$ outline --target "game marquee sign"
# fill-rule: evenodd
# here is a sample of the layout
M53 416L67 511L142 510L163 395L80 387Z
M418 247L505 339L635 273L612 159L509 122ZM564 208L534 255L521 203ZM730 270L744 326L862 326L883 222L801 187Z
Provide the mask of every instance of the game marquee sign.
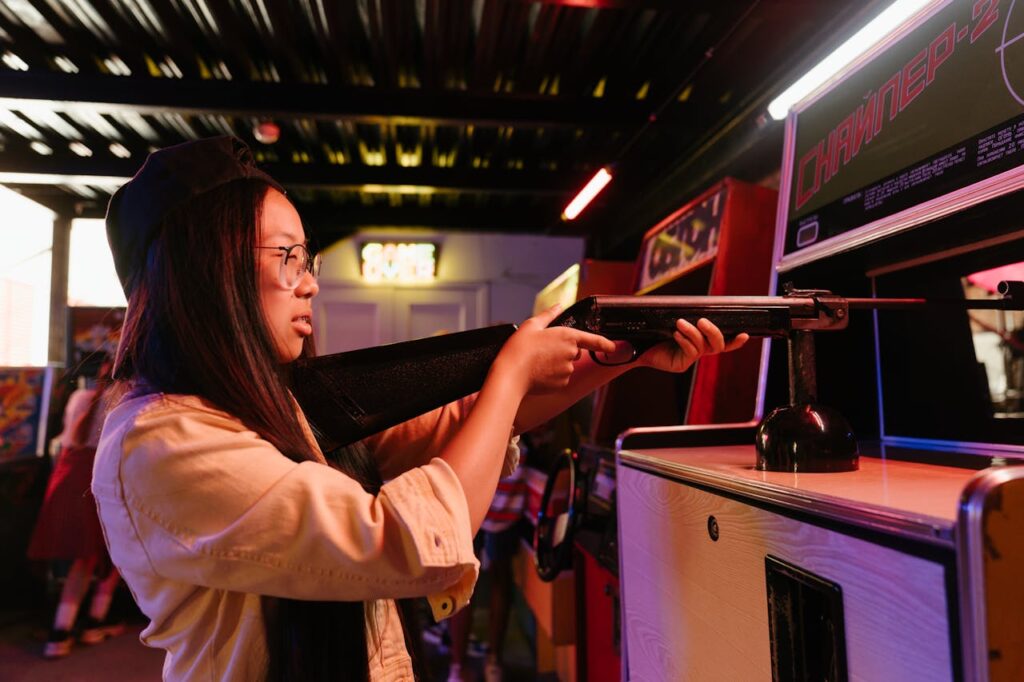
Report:
M844 236L899 221L900 212L961 190L982 187L993 179L1024 164L1024 0L954 0L941 5L814 100L796 107L787 124L785 239L784 255L831 240L843 242Z

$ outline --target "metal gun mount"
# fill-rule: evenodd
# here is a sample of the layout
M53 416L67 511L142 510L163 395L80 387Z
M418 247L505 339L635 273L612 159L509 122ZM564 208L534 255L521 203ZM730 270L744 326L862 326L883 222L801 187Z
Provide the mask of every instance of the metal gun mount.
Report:
M789 285L785 285L783 299L812 299L815 303L812 309L817 315L793 316L790 328L786 334L789 371L789 405L777 408L764 418L758 428L756 438L758 456L756 465L759 470L799 472L832 472L857 470L858 466L858 450L855 436L847 420L836 410L817 402L817 380L813 331L841 329L847 326L850 309L908 309L928 307L955 307L963 309L989 309L1024 310L1024 281L1003 281L998 286L999 299L843 298L823 290L798 290Z

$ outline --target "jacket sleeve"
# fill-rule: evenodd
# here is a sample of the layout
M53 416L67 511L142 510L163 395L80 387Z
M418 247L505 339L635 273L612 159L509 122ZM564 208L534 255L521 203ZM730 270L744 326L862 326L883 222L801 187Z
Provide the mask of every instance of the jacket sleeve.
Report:
M472 409L478 394L475 393L385 430L364 440L365 444L375 453L382 476L385 480L393 478L438 456L462 424ZM517 468L519 459L518 437L511 438L506 453L501 476L507 476Z
M178 406L174 409L158 408L142 412L124 433L119 475L120 493L151 570L166 578L222 589L309 600L358 600L428 596L438 617L449 615L468 602L477 574L465 494L449 465L435 458L390 480L376 496L366 493L356 481L333 469L315 462L295 463L228 414L214 410Z

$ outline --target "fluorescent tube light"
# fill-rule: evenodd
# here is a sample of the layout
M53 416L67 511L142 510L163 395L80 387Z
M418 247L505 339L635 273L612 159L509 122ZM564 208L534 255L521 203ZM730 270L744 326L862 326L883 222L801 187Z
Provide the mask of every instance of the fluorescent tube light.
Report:
M584 209L603 189L611 180L612 176L607 167L602 167L591 179L568 205L567 205L562 214L563 219L569 221L574 220Z
M897 0L833 52L806 73L769 104L768 110L773 119L780 120L786 118L790 108L860 56L883 40L910 17L935 0Z

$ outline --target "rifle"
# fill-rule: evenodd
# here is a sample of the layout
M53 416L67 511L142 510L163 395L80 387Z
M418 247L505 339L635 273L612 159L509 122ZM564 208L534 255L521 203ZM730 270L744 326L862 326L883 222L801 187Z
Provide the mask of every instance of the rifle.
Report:
M295 361L291 368L292 391L314 429L325 452L334 450L479 390L498 351L517 328L509 324ZM753 337L787 337L790 342L790 391L792 404L813 403L816 391L811 332L840 330L847 327L850 309L886 309L946 305L972 309L1024 310L1024 282L1000 282L1000 299L843 298L823 290L786 289L784 296L592 296L581 300L561 313L549 326L566 326L629 342L633 351L625 361L611 362L591 352L595 361L605 365L630 363L651 346L672 338L676 320L682 318L695 324L702 316L715 323L727 338L744 332Z

